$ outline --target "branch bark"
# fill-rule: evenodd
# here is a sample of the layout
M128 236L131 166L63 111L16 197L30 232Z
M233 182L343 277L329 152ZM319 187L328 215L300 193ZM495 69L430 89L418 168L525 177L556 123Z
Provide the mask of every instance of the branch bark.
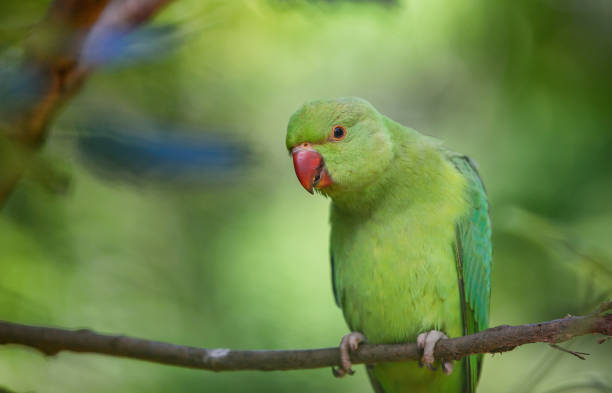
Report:
M18 344L36 349L47 355L54 355L62 351L69 351L81 353L94 353L135 359L175 366L216 371L257 370L265 371L321 368L340 364L338 347L318 349L298 350L247 350L209 349L178 345L130 337L99 334L89 330L73 330L24 325L0 321L0 344ZM471 335L438 341L434 351L436 358L457 360L470 354L507 352L523 344L542 342L554 344L569 340L574 337L593 333L612 337L612 315L605 312L612 309L612 301L601 305L595 313L585 316L570 316L552 321L515 326L502 325ZM354 364L419 360L419 353L415 343L398 344L362 345L351 356Z

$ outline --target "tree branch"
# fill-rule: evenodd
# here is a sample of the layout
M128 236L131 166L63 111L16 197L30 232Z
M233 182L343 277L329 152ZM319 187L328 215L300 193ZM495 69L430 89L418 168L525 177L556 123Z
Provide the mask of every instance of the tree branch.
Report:
M219 371L244 370L260 370L265 371L320 368L340 364L338 347L306 350L252 350L208 349L177 345L123 336L104 335L87 330L70 330L24 325L0 321L0 344L18 344L37 349L47 355L54 355L62 351L103 354L183 367ZM467 336L439 341L435 348L435 357L441 359L459 359L470 354L506 352L526 343L544 342L555 344L578 336L594 333L612 337L612 314L606 314L612 307L612 302L605 302L595 313L585 316L570 316L552 321L515 326L503 325ZM418 360L419 354L415 343L376 345L364 344L351 356L354 364Z

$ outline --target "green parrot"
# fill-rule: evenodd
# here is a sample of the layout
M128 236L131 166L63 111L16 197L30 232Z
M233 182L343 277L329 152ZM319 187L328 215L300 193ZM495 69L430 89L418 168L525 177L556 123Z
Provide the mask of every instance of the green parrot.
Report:
M492 252L490 223L486 192L475 165L468 157L445 149L439 141L404 126L379 113L371 104L359 98L341 98L308 102L291 117L287 130L286 145L292 156L296 174L303 187L312 194L314 190L332 199L330 217L331 228L330 247L333 293L352 333L344 336L340 344L341 366L333 372L338 376L352 374L350 355L366 338L369 343L402 343L416 341L423 354L420 362L383 363L365 366L375 391L389 393L412 392L474 392L482 366L482 355L474 355L461 360L457 371L453 373L453 361L434 359L433 352L436 342L443 338L470 334L488 328Z

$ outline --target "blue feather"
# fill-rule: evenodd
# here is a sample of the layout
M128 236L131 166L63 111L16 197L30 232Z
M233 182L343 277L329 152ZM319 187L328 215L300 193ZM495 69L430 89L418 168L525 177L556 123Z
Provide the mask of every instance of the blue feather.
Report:
M156 26L143 27L133 31L113 30L107 30L100 32L94 32L86 41L81 52L80 63L84 66L119 66L139 62L155 60L167 54L180 45L181 41L177 27L170 25Z
M227 181L238 175L238 169L242 168L249 160L249 154L244 144L231 140L218 134L191 130L173 124L147 123L124 119L117 121L105 121L94 116L89 118L91 121L80 127L83 132L78 136L77 145L79 151L89 165L98 170L110 174L117 180L121 175L160 181L179 181L194 183L204 183L212 181Z

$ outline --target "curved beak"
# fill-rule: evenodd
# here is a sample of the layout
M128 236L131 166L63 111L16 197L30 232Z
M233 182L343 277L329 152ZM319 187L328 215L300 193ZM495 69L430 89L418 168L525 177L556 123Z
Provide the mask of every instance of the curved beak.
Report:
M318 152L312 149L299 146L292 149L293 162L296 174L302 186L313 195L313 188L322 188L333 184L331 177L327 171L322 157Z

